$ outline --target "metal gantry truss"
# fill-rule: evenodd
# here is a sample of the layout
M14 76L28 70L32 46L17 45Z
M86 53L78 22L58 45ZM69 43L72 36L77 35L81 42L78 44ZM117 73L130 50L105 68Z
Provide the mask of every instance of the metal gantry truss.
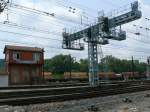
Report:
M89 82L91 86L98 86L99 82L98 71L99 73L98 62L98 54L97 47L98 49L98 44L105 45L105 44L109 44L108 39L111 39L121 41L126 39L126 32L121 30L121 24L122 25L138 19L141 18L142 14L138 7L139 7L139 5L137 1L132 3L131 4L130 11L127 12L118 16L111 18L106 17L102 16L98 18L98 23L82 30L77 32L71 33L64 31L62 35L63 35L63 43L62 47L65 49L78 50L84 50L84 44L78 43L74 44L74 42L83 38L84 41L88 43L88 50L89 68ZM119 26L120 26L120 28L118 32L117 33L116 27Z
M80 43L80 39L82 39L86 42L88 43L88 50L89 68L89 81L91 86L97 86L99 83L99 79L98 74L99 70L98 63L98 44L103 45L109 44L109 39L118 40L118 41L125 40L126 38L126 32L121 30L121 25L125 24L132 21L139 19L142 15L138 8L138 2L133 2L135 3L131 3L130 11L115 17L111 18L103 16L100 16L98 19L98 23L97 23L86 28L82 30L76 32L70 33L71 32L66 32L66 30L62 33L63 37L62 48L66 49L77 50L84 50L84 44L82 43ZM0 13L4 11L4 9L8 6L9 2L9 0L0 0ZM120 26L120 28L118 32L116 29L117 26Z

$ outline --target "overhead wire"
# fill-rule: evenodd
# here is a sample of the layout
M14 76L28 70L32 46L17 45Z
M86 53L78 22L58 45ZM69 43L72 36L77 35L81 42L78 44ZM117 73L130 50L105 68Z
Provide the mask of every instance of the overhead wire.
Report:
M31 46L36 45L37 47L37 44L32 44L34 43L29 44L31 43L20 42L12 41L4 40L0 39L0 41L5 42L13 43L20 44L26 44L24 45L28 44L26 45L33 45ZM45 46L41 45L39 46L43 46L45 48L46 46L46 49L50 49L48 48L52 49L56 49L54 50L58 49L58 50L62 49L62 48L50 46L47 46L43 45ZM118 54L123 56L125 54L118 53L114 55L118 55ZM103 54L112 55L112 53L111 53L105 53ZM135 55L134 53L134 56L141 56L139 55ZM83 54L86 55L87 55L87 53ZM75 52L73 53L77 53L79 52ZM46 50L48 51L49 51L51 50ZM56 52L56 54L57 54L57 53ZM142 56L143 56L143 55L142 54Z
M33 19L33 18L29 18L28 16L34 16L32 14L21 11L21 12L17 10L17 11L12 9L8 9L10 14L18 15L24 18ZM40 22L43 22L48 23L54 25L58 27L64 27L64 25L62 24L65 24L59 21L57 21L57 24L53 22L56 22L54 21L53 21L47 18L48 19L43 18L45 19L38 18L35 18L37 20ZM58 23L59 23L59 24L58 25ZM47 27L48 27L48 26L47 25Z
M68 20L68 21L65 20L64 19L48 18L48 17L45 17L43 16L42 18L43 18L43 20L40 20L39 18L35 18L36 20L43 21L43 22L47 22L52 24L61 27L63 26L64 27L64 24L66 24L66 22L67 22L67 24L71 25L72 27L75 27L76 22L73 21L70 21ZM10 13L15 14L17 15L17 12L20 12L20 14L19 15L21 15L23 17L23 16L34 16L28 13L25 12L21 12L17 10L17 12L14 10L13 9L8 9L10 11ZM83 26L80 24L80 22L77 23L78 25ZM55 21L54 20L50 20L50 19L55 19ZM55 24L57 22L57 24ZM54 22L55 22L55 23ZM59 23L59 24L58 24ZM87 24L86 24L87 25Z
M34 27L32 28L20 25L18 25L15 23L13 24L7 23L5 24L10 25L16 27L22 28L27 30L31 30L43 32L43 29L42 31L39 29L35 29ZM54 32L44 31L44 33L47 32L49 34L50 33L61 36L61 34ZM130 38L137 41L139 40L136 39ZM147 43L147 40L146 42L142 41L140 42ZM1 24L3 24L2 21ZM149 44L149 43L148 42L148 44Z
M28 35L26 34L16 33L14 34L19 34L27 36L37 37L39 36ZM12 32L1 30L2 32L13 33L15 32ZM57 40L59 39L55 39L53 40ZM41 36L40 38L42 38ZM47 39L46 37L45 39ZM59 41L61 41L60 39ZM141 40L140 42L142 42ZM24 28L24 27L23 26L23 28ZM60 36L60 35L59 34L59 36ZM145 43L145 42L144 41L144 43ZM148 44L149 44L149 43L148 42Z
M42 14L40 15L53 18L63 21L61 20L68 22L72 22L78 24L80 24L81 25L79 21L76 21L72 19L68 18L65 17L67 16L59 16L53 13L52 12L53 15L50 14L52 13L42 11L35 9L23 6L16 4L14 5L17 7L13 7L13 4L11 7L22 10L30 12L31 11L33 12L31 13ZM82 25L86 25L88 24L84 24Z
M0 29L1 32L12 33L14 34L27 36L40 38L49 39L58 41L62 41L63 40L56 39L48 38L37 36L26 34L18 33L12 32L1 30ZM122 46L118 46L120 48ZM126 47L128 46L124 46L122 47ZM146 42L145 44L147 44ZM114 45L116 46L118 45ZM60 36L60 35L59 34L59 36ZM140 42L141 42L141 41L140 40ZM149 44L149 43L148 42L148 44ZM134 51L135 51L135 50L134 49ZM140 52L141 52L141 51L140 50Z
M73 3L74 6L78 6L78 8L85 10L87 10L93 13L93 12L97 12L97 10L84 5L82 5L78 3L72 1L68 1L68 3L70 3L71 6ZM58 0L55 2L60 3L65 2L64 4L67 4L66 1L64 0ZM59 1L60 2L58 2L58 1Z

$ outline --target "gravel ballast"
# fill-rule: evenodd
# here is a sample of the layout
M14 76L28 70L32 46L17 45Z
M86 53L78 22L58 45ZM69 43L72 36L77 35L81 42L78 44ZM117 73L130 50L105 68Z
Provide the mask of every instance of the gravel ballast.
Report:
M105 97L101 97L88 99L80 100L76 101L76 100L71 101L59 102L52 103L38 104L31 105L25 106L0 106L0 112L150 112L150 91L143 91L145 92L140 92L134 93L117 95Z

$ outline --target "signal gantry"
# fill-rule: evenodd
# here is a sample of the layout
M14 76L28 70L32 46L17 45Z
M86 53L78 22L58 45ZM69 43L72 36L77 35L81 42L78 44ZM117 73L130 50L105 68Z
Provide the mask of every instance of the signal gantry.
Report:
M84 50L84 43L82 43L78 40L83 39L84 41L84 42L88 43L88 51L89 69L89 84L92 86L98 86L99 84L99 79L98 74L99 70L98 63L98 45L104 45L109 44L109 39L111 39L119 41L126 40L126 32L121 29L121 24L122 25L136 20L141 18L142 14L143 13L139 10L139 6L138 1L132 2L129 9L130 11L115 17L110 18L108 17L102 16L98 17L98 23L97 23L86 28L82 30L76 32L70 33L65 30L64 31L62 34L63 38L62 47L63 49L78 50ZM119 26L120 26L120 27L119 31L115 28Z

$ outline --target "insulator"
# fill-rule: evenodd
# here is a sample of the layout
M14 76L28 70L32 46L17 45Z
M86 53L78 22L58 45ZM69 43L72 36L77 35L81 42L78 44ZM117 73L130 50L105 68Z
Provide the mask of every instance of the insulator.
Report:
M118 39L119 41L124 40L126 40L126 32L124 31L120 31L122 32L118 33Z
M135 35L140 35L140 32L136 32Z
M104 45L109 44L109 43L108 39L103 39L103 42L100 44Z

